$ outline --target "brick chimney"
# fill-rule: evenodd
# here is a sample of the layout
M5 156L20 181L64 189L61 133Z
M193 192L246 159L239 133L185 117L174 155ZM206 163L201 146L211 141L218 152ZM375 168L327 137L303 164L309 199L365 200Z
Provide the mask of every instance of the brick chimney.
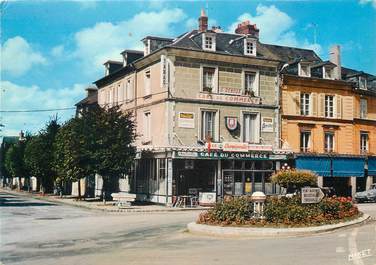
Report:
M208 27L208 18L205 13L204 9L201 9L201 14L198 20L199 24L199 31L202 32L203 32L207 31Z
M330 48L329 58L330 62L331 62L337 66L334 69L334 78L338 80L342 79L341 72L341 62L340 47L339 45L335 45Z
M249 20L243 22L239 24L238 25L236 29L235 28L235 33L239 34L250 35L255 36L253 37L259 38L259 30L256 26L256 24L251 24Z

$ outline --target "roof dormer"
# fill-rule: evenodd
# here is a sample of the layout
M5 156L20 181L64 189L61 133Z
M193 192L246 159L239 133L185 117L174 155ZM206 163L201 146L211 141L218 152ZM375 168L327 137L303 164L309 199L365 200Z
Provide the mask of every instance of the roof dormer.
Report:
M212 51L216 51L216 33L206 32L202 34L202 48L203 50Z
M311 77L311 73L310 64L309 62L301 61L298 64L298 75L304 77Z
M256 56L257 52L257 39L253 38L246 37L248 38L244 38L244 55L251 56Z

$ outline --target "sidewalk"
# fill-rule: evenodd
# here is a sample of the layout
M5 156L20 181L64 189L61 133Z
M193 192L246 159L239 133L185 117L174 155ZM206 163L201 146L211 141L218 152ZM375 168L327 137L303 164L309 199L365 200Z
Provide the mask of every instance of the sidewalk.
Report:
M119 209L112 201L108 201L105 205L101 200L90 198L86 198L85 200L77 201L75 196L64 196L62 199L60 196L52 195L47 195L43 196L38 193L32 193L24 191L18 191L12 190L5 188L0 188L0 192L3 192L15 195L23 196L54 203L70 205L71 206L80 207L93 210L97 210L109 212L167 212L190 211L201 211L206 210L211 208L209 207L200 207L189 208L191 207L183 208L177 208L154 204L142 205L136 205L124 208Z

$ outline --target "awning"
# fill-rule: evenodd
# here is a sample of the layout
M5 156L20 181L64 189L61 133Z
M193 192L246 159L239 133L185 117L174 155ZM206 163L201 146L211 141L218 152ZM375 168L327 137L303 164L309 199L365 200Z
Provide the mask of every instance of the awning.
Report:
M376 176L376 157L368 157L368 175L371 176Z
M315 173L320 176L330 176L330 158L326 157L307 157L303 156L305 157L297 157L295 161L296 163L296 169L307 170L309 170Z
M333 176L336 177L363 177L364 175L365 158L354 157L334 157L332 158L333 162Z

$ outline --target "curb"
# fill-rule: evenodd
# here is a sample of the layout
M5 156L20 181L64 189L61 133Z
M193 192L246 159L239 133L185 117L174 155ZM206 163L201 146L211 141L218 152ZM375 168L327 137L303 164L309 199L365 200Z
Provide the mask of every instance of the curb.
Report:
M269 228L237 227L228 227L207 225L201 224L197 224L194 222L188 224L187 227L189 232L193 234L214 236L219 237L236 237L240 238L261 237L280 237L299 236L310 235L327 232L366 222L371 217L364 213L362 216L354 220L346 222L341 223L310 227L298 228Z
M196 211L204 211L210 209L210 207L194 208L176 208L156 209L142 209L136 208L110 209L94 207L88 206L88 205L72 203L57 199L52 198L34 195L27 192L20 192L16 191L6 190L0 188L0 191L3 192L14 195L22 196L53 203L66 205L69 206L82 208L90 210L102 211L103 212L118 213L122 212L127 213L152 213L173 212Z

